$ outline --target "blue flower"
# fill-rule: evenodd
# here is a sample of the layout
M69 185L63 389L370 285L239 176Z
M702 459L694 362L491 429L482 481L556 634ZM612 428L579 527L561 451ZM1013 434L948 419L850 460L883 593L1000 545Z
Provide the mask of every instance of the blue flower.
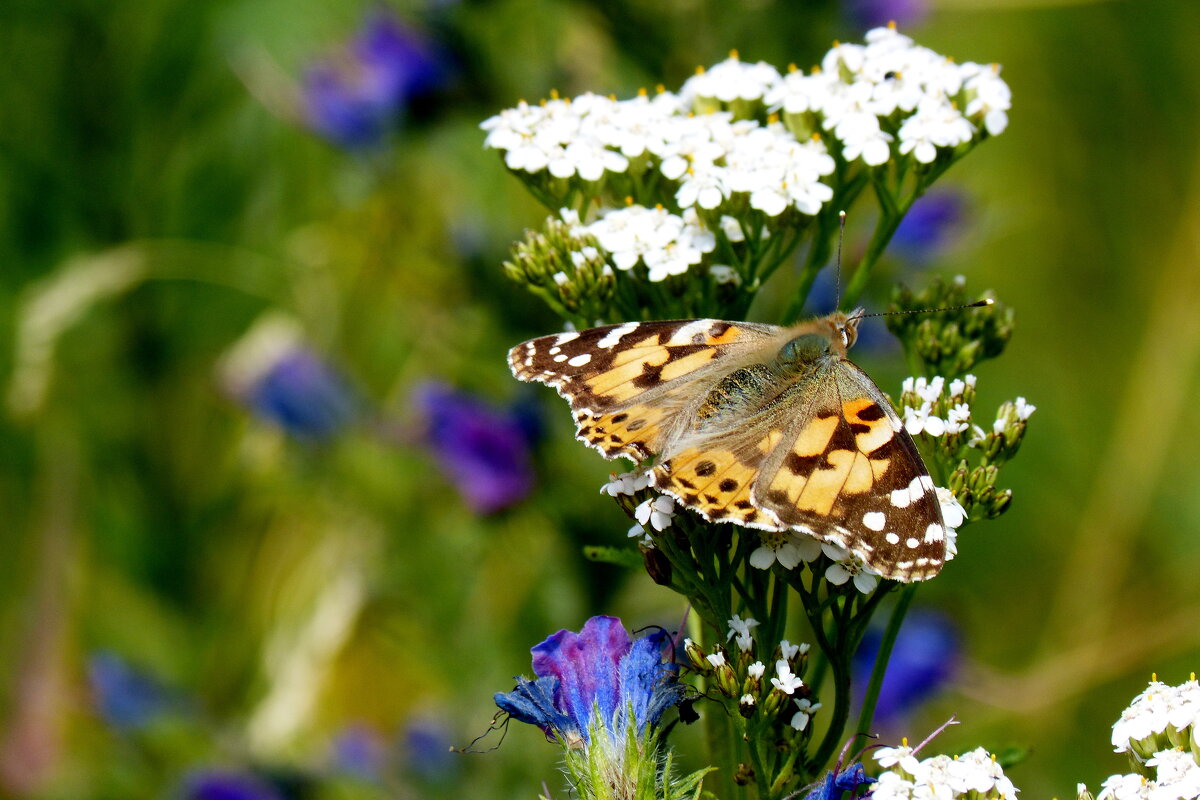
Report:
M902 28L920 24L929 12L929 0L846 0L845 11L855 27L872 28L886 25L892 21Z
M803 800L840 800L844 792L849 792L851 797L857 796L857 791L859 787L875 782L874 778L867 777L862 763L856 763L844 770L837 769L830 771Z
M955 628L946 616L930 611L918 611L910 614L903 623L894 645L876 706L875 717L882 725L893 724L934 695L952 679L957 669L960 649L959 637ZM881 631L874 629L866 633L854 659L855 682L860 691L864 691L875 663L882 637Z
M955 191L944 190L927 193L914 203L899 225L890 244L892 252L913 264L922 264L930 260L947 242L956 226L962 223L966 214L966 204L961 194Z
M589 619L579 633L562 629L532 649L535 681L520 677L513 692L495 694L496 704L515 719L538 726L551 738L568 744L589 743L592 729L604 729L615 739L623 738L631 721L640 735L657 724L663 713L682 699L684 690L677 680L678 666L663 659L670 650L670 637L662 631L632 640L617 617L596 616Z
M259 416L278 425L290 434L301 439L327 439L339 432L355 418L355 400L342 376L314 353L301 346L278 355L246 390L244 395L247 405Z
M172 699L162 685L148 675L136 669L121 657L111 652L98 652L88 660L87 669L88 678L95 704L105 719L116 728L131 730L141 728L172 709Z
M368 18L348 46L334 58L314 64L308 71L302 84L306 119L313 129L337 145L350 149L366 148L379 144L390 130L397 126L413 101L439 87L446 80L446 71L435 47L415 30L384 10L376 10Z
M407 774L417 776L428 781L436 781L452 776L462 761L451 750L452 742L449 732L443 723L433 717L411 719L407 725L402 738L402 746Z
M526 497L533 488L535 479L530 449L533 426L524 410L515 413L499 410L473 397L441 384L431 383L420 387L416 393L417 404L425 423L425 441L436 457L443 473L457 488L469 507L478 513L491 513L515 504Z
M190 775L185 781L182 797L186 800L284 800L284 795L270 784L251 774L228 770L206 770Z
M345 728L337 734L332 743L332 766L335 771L347 774L363 780L377 780L383 772L387 759L387 747L375 730L363 725L353 725Z

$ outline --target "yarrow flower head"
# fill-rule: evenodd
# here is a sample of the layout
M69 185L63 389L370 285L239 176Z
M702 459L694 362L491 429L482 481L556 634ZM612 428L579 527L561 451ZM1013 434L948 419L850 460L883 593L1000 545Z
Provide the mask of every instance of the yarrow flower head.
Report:
M872 790L873 800L925 800L932 798L947 800L964 797L980 800L1015 800L1018 791L994 757L981 747L956 757L940 755L918 760L910 748L880 748L873 756L885 769Z
M1197 729L1200 725L1200 685L1193 674L1191 679L1177 686L1171 686L1154 679L1146 689L1136 697L1113 726L1111 739L1115 752L1126 752L1139 763L1146 763L1148 759L1163 751L1179 746L1190 746L1198 740Z
M821 547L823 552L833 563L828 566L825 572L825 579L834 585L841 586L852 580L854 586L860 593L868 594L874 591L879 582L879 573L866 564L859 556L831 543L822 543Z
M683 698L683 686L677 682L677 666L664 658L670 648L670 638L664 631L632 639L618 618L598 615L588 620L578 634L564 629L532 648L535 681L519 677L514 691L494 695L498 706L517 720L538 726L549 738L575 748L590 746L597 731L611 740L623 741L632 726L638 736L657 724L665 711Z

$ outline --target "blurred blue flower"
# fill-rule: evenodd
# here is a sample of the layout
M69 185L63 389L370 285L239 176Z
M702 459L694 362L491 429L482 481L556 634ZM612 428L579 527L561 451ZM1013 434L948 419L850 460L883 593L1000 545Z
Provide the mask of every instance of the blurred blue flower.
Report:
M893 253L913 264L923 264L936 255L938 250L947 243L956 227L963 222L966 215L966 204L962 195L956 191L942 190L928 193L917 200L901 222L890 243L890 248Z
M822 269L815 279L805 304L806 309L813 315L825 315L835 310L838 302L836 267ZM857 329L857 339L853 350L860 354L865 352L884 353L897 350L899 344L896 338L887 331L886 326L880 319L870 319L861 321Z
M867 29L886 25L890 22L894 22L902 28L920 24L929 12L929 0L847 0L844 9L852 24L860 28Z
M285 800L285 796L270 784L251 774L238 771L214 769L195 772L185 779L182 795L183 800Z
M867 776L862 763L856 763L844 770L838 769L829 771L816 787L805 796L804 800L840 800L844 792L849 792L851 797L857 796L858 787L875 783L875 779Z
M428 781L436 781L452 776L461 761L451 750L452 741L449 732L443 722L433 717L410 719L404 732L402 742L406 772Z
M257 415L278 425L290 434L302 439L327 439L347 426L355 417L355 401L341 375L311 351L299 347L279 355L247 390L244 396L247 404Z
M370 727L363 725L353 725L345 728L337 734L332 743L332 766L335 771L351 775L364 780L377 780L386 769L387 747L380 735Z
M117 728L131 730L141 728L172 709L173 700L163 686L149 675L135 668L118 655L110 652L98 652L90 657L87 664L87 674L94 703L106 721Z
M880 724L886 725L898 722L908 713L937 693L951 681L957 670L960 652L960 640L955 626L942 614L930 611L914 611L905 619L894 645L876 706L875 717ZM854 679L859 691L860 704L882 641L882 631L872 628L864 637L854 659Z
M618 617L596 616L588 620L579 634L563 629L532 648L535 682L519 676L514 691L494 695L496 704L515 719L538 726L551 738L565 743L590 742L590 729L597 726L618 739L625 736L630 710L639 735L658 722L665 710L682 700L684 688L677 682L677 665L663 660L670 647L670 637L662 631L632 641Z
M529 431L531 424L525 417L526 412L515 413L499 410L476 398L442 384L428 383L416 391L416 404L425 424L425 440L445 475L457 488L469 507L478 513L491 513L515 504L526 497L533 488L535 478L531 460Z
M400 123L413 100L439 87L446 79L447 72L435 45L385 9L376 9L370 14L354 37L339 54L310 66L303 82L303 96L307 122L316 131L337 145L350 149L366 148L380 143L389 131Z

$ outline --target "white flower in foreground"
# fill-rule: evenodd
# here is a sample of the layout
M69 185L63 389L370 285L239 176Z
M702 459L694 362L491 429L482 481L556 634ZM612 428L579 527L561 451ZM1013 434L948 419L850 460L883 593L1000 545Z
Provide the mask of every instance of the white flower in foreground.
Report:
M650 208L634 205L626 208L607 211L586 229L612 257L613 264L620 270L630 270L640 262L647 267L650 281L660 281L671 275L684 274L691 265L699 263L716 245L715 236L703 226L693 209L686 209L682 217L671 213L660 207Z
M705 70L699 71L685 82L680 91L680 97L689 104L695 98L706 98L715 99L723 103L731 103L736 100L760 100L781 81L782 77L774 67L764 62L751 64L740 61L735 52L731 57Z
M1156 769L1156 778L1150 783L1148 795L1150 800L1194 800L1200 796L1200 768L1191 752L1180 747L1159 752L1146 761L1146 765Z
M643 526L648 525L658 531L662 531L671 525L675 510L675 500L668 495L659 495L640 504L634 511L636 521Z
M873 790L876 800L883 798L911 798L915 800L953 800L957 798L971 798L975 800L1015 800L1017 789L1006 776L994 756L981 747L957 757L937 755L919 761L911 749L906 746L899 748L883 748L875 753L874 758L885 768Z
M741 619L736 613L728 622L730 627L727 633L727 640L736 638L736 643L741 652L748 652L753 646L752 630L759 625L758 621L752 618Z
M963 508L952 491L943 487L935 487L935 492L940 505L943 519L946 527L956 529L962 525L967 516Z
M791 695L798 689L805 685L803 681L793 673L787 660L783 659L779 659L776 663L776 677L771 678L771 682L774 687L786 694Z
M825 570L825 578L832 584L840 586L852 579L856 589L861 593L866 594L872 592L878 586L879 574L870 567L858 556L836 545L829 543L823 543L822 549L826 556L835 561Z
M1193 676L1189 680L1177 686L1171 686L1153 679L1146 689L1135 698L1113 726L1111 741L1116 752L1129 752L1141 762L1168 749L1177 742L1196 738L1196 729L1200 719L1200 685Z
M720 652L712 653L705 657L714 668L718 668L725 665L726 661L724 653Z
M1148 800L1150 785L1148 780L1140 774L1111 775L1102 784L1102 789L1095 800Z
M812 703L808 698L794 700L799 710L793 716L790 723L791 727L799 731L805 730L811 718L822 705L819 703Z
M805 560L805 553L801 546L799 537L789 532L773 531L769 532L760 532L760 546L751 553L749 561L752 566L761 569L768 569L777 562L786 569L791 570Z
M810 647L807 643L793 644L787 639L780 641L780 649L782 657L790 662L798 655L802 653L806 654L809 651Z
M650 477L648 472L628 472L619 474L611 473L609 481L601 486L600 493L615 497L619 495L634 495L639 491L648 487Z
M747 675L752 679L759 680L764 676L766 667L764 663L760 661L755 661L747 667Z

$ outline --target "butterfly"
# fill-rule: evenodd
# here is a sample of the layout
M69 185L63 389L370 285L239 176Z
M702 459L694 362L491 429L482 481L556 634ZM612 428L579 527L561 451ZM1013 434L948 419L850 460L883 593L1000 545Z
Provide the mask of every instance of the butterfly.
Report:
M648 464L651 484L706 519L770 531L797 531L850 550L885 578L908 582L932 578L946 561L946 529L932 480L918 450L886 395L845 355L856 340L860 312L838 312L789 327L709 319L633 322L539 337L515 346L507 357L517 379L551 385L571 404L579 439L608 458L627 457Z

